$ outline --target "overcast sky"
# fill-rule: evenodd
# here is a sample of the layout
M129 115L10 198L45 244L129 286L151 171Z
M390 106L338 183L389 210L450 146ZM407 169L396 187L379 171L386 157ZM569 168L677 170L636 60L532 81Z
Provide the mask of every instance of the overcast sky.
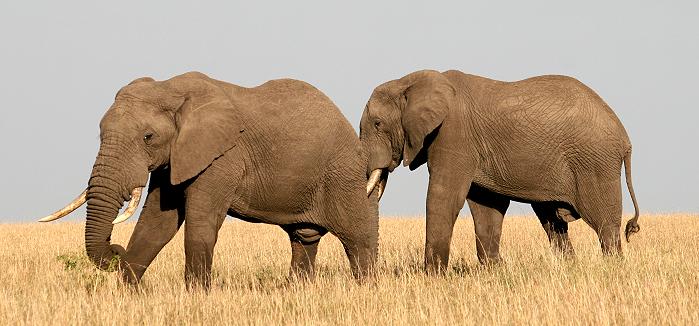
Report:
M0 5L0 153L0 221L30 221L60 208L85 188L99 144L98 123L119 88L141 75L164 79L194 69L240 86L254 86L275 78L288 77L308 81L333 99L356 129L369 93L379 84L419 69L458 70L510 82L541 74L572 75L591 87L612 107L626 127L633 145L633 182L643 212L699 212L697 132L698 111L695 96L699 91L699 22L696 2L627 1L579 1L566 5L562 1L473 4L428 2L408 6L406 1L320 1L316 2L284 1L277 3L245 0L245 4L161 1L122 1L118 2L84 1L3 1ZM381 207L382 215L424 215L428 175L425 167L412 172L400 167L391 177ZM512 205L509 214L527 214L532 211L526 205ZM84 207L66 219L75 221L84 220ZM632 211L625 186L625 210Z

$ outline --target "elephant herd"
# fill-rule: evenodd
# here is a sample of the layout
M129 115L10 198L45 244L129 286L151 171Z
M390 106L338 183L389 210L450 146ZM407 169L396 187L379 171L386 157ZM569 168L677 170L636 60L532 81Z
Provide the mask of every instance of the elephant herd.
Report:
M87 202L85 249L93 264L105 270L116 256L124 282L137 285L151 262L184 223L185 249L185 281L188 286L210 287L212 259L219 229L227 215L251 222L280 225L290 238L292 257L290 276L312 279L319 240L329 231L343 244L354 276L360 280L370 275L378 256L378 205L390 174L401 162L412 170L426 163L430 174L426 207L425 271L438 274L447 267L454 222L467 201L475 224L477 257L482 264L500 261L499 248L503 217L511 200L531 204L553 247L564 255L575 255L567 233L568 223L581 218L596 231L604 254L621 254L620 230L622 217L621 165L636 213L625 227L625 238L638 231L639 212L631 181L631 145L624 127L608 105L592 90L575 79L563 76L541 76L514 82L504 82L455 71L421 70L377 86L370 96L361 118L359 135L329 98L308 83L291 79L272 80L256 87L246 88L210 78L202 73L190 72L160 82L148 77L136 79L119 90L100 123L100 148L85 191L68 206L40 220L45 222L61 218ZM110 242L112 227L135 213L148 179L147 199L126 249ZM118 214L126 200L129 206Z

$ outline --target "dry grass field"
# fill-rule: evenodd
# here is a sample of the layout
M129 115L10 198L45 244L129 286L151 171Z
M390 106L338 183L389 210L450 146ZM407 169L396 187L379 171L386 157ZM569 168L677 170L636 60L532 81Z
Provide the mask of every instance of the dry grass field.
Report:
M87 260L83 251L83 225L78 223L30 224L0 224L0 324L114 325L255 324L648 324L699 324L699 215L645 215L640 218L641 231L624 247L625 259L602 257L593 231L581 221L571 224L571 237L577 252L577 260L566 260L552 254L538 221L532 217L506 217L501 251L507 263L489 268L480 267L475 257L473 226L470 218L459 218L453 239L450 271L443 277L428 277L421 272L425 218L382 219L379 273L374 283L359 285L351 278L346 258L336 237L326 236L321 242L318 259L318 276L315 282L307 284L288 284L286 280L290 251L286 235L278 227L228 220L222 228L216 250L213 287L209 294L185 291L183 279L184 258L182 231L164 250L145 274L140 293L136 293L120 285L114 273L99 272ZM116 226L113 241L126 245L134 223Z

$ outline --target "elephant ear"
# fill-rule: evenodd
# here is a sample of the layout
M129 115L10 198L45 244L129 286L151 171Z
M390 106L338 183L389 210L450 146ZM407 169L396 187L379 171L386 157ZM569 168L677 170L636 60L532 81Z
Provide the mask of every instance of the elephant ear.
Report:
M402 117L402 122L405 138L403 157L404 166L409 166L424 146L425 137L441 125L446 117L455 94L454 88L448 80L440 74L437 76L425 76L417 81L406 89L404 94L406 102Z
M179 131L176 139L171 149L170 165L171 171L171 184L176 185L194 177L203 171L216 159L235 146L243 131L241 122L237 116L232 103L226 99L220 98L209 98L204 100L198 99L186 98L176 117Z

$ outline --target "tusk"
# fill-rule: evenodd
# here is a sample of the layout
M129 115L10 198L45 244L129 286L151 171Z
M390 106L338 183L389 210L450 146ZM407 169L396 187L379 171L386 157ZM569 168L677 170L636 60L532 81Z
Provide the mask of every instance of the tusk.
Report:
M387 177L381 179L379 183L377 185L378 196L378 200L380 200L382 196L385 191L386 183L387 185L387 180L388 176L385 176Z
M135 212L137 208L142 195L143 187L134 188L131 194L131 198L127 207L125 211L117 216L115 220L111 224L117 224L125 221L131 217Z
M84 204L86 201L87 190L85 190L76 198L70 203L68 205L52 214L40 219L39 222L49 222L54 220L59 219L69 214Z
M371 172L369 179L367 183L367 196L370 195L379 180L381 176L382 170L380 169L376 169Z

